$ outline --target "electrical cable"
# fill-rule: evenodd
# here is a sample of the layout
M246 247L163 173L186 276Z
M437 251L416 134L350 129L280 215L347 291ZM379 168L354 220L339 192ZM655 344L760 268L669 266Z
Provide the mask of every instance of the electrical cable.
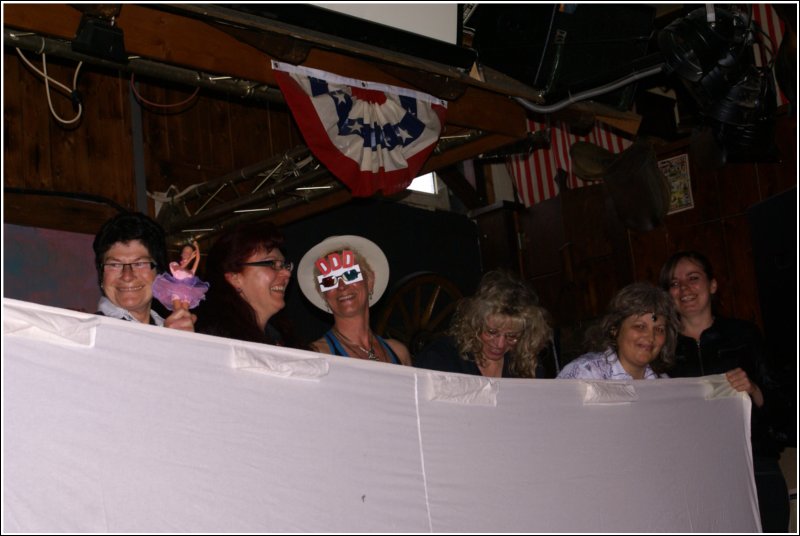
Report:
M171 104L160 104L149 101L140 95L136 87L135 82L134 73L131 73L130 85L131 89L138 101L152 107L161 108L176 108L184 105L188 103L198 95L200 88L199 85L192 94L186 99L180 102Z
M65 85L50 77L47 73L46 54L41 51L43 72L41 71L30 62L23 54L19 48L15 48L20 57L30 68L43 77L44 81L49 109L56 120L65 125L69 125L78 121L82 115L82 105L78 96L77 89L77 79L83 62L79 62L75 70L73 77L73 88L71 89ZM77 103L77 111L76 115L73 119L67 120L60 117L56 112L53 106L50 88L50 81L71 99L73 103Z

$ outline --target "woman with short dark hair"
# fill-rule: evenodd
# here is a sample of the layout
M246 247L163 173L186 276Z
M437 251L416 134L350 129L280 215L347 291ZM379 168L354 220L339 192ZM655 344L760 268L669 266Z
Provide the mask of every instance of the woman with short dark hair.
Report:
M102 295L98 304L98 314L125 320L189 331L194 331L195 316L190 313L187 307L179 306L165 319L152 309L153 283L158 273L167 270L167 257L165 235L162 227L155 221L142 213L128 212L119 214L104 223L96 235L93 244L97 272Z

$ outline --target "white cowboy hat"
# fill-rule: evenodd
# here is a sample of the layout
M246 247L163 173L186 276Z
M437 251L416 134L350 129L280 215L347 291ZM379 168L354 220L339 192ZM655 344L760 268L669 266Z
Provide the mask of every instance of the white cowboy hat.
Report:
M387 258L380 248L373 242L365 238L354 235L340 235L327 238L310 249L301 259L298 267L297 278L300 288L307 299L317 307L324 311L329 312L325 302L320 293L317 279L314 274L315 262L321 257L333 251L340 251L344 249L350 249L365 258L374 275L374 282L373 291L370 296L369 305L371 306L381 298L388 284L390 271Z

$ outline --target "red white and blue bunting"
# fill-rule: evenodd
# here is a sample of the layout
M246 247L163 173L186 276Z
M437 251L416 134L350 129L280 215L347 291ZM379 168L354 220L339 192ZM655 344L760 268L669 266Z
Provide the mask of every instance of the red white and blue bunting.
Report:
M407 187L416 176L438 141L445 119L447 102L424 93L404 88L347 78L320 70L272 61L272 67L278 84L310 150L329 170L351 190L353 196L368 197L379 191L386 195L401 191Z

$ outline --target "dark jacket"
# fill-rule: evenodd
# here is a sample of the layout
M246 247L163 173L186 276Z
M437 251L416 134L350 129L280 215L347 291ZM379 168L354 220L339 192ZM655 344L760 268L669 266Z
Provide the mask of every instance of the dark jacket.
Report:
M448 336L435 339L414 357L413 362L415 367L419 368L481 376L481 372L475 361L464 359L460 355L453 337ZM509 370L510 357L504 360L502 375L503 378L515 377ZM537 366L536 377L541 377L541 372Z
M672 377L693 377L725 373L738 367L743 369L747 374L749 379L761 389L764 399L764 404L760 409L753 405L752 414L751 440L754 455L777 459L783 447L782 431L786 425L790 410L790 405L771 373L762 338L758 329L754 324L741 320L717 317L712 325L702 333L699 341L679 334L676 352L676 363L667 373Z

